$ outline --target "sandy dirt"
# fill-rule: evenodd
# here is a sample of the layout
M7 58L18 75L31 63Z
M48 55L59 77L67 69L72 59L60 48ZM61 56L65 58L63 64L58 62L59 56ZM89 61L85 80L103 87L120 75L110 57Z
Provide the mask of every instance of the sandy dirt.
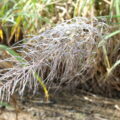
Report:
M15 110L15 108L13 105L5 107L1 106L0 113L0 120L120 120L120 99L116 99L108 98L103 97L92 94L87 93L82 91L72 92L68 91L70 92L62 92L51 97L51 102L49 103L43 102L43 101L39 95L33 96L35 97L30 97L30 96L22 98L22 100L17 100L17 107L19 107L19 110Z

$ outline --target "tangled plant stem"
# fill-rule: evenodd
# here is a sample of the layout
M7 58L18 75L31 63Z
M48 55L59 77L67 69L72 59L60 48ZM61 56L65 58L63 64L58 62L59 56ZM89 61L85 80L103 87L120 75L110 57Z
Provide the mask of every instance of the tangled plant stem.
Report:
M0 45L0 49L2 49L8 52L10 55L15 57L17 61L19 61L21 64L22 62L21 66L24 66L22 67L27 66L27 61L23 58L17 53L15 51L8 47L4 45ZM37 80L39 82L43 89L45 94L46 100L47 102L49 99L49 94L47 88L43 82L41 77L35 72L34 71L33 75ZM24 63L25 64L23 64L23 63Z
M38 88L38 81L44 90L45 96L48 101L49 95L46 87L53 88L51 87L58 88L60 85L60 88L65 87L72 89L77 87L80 85L85 85L81 87L88 88L89 85L91 90L92 89L96 91L100 91L105 88L106 91L106 86L109 87L106 83L106 85L103 89L103 87L101 89L97 86L103 86L104 83L105 85L104 79L108 66L110 69L109 62L106 66L106 60L110 60L109 56L105 60L103 49L99 48L99 43L103 40L103 36L105 36L108 31L108 26L103 22L95 18L91 20L84 17L78 17L65 21L48 30L47 30L39 35L32 38L20 45L16 46L16 48L23 48L18 51L21 55L27 61L19 62L19 60L14 60L13 55L8 59L1 60L1 62L7 61L10 62L15 63L12 68L8 68L5 74L3 73L4 69L0 70L1 75L0 79L3 84L0 88L0 95L2 98L7 97L7 100L13 93L17 92L21 95L23 95L24 91L28 89L25 88L32 89L34 93ZM114 82L112 78L109 82L110 85ZM106 46L106 55L108 51L108 46ZM28 64L24 66L20 66L23 64Z
M16 90L16 88L20 95L24 93L25 88L27 87L32 90L34 86L34 91L36 91L37 87L37 82L39 82L44 90L46 98L47 100L49 96L47 89L45 85L50 86L48 87L57 86L62 86L64 83L64 86L68 87L72 86L74 89L79 83L84 83L88 80L92 66L94 63L93 59L94 59L97 49L98 44L101 39L103 31L100 30L106 25L102 22L100 22L95 18L93 18L92 21L84 17L77 17L72 19L63 22L63 23L57 25L54 28L47 30L39 35L32 38L26 43L24 43L18 46L16 46L16 48L18 47L23 48L19 51L22 55L22 58L18 55L15 54L17 60L13 59L14 54L8 59L5 61L14 62L14 66L12 68L8 68L7 72L5 74L1 74L2 76L0 80L4 82L3 86L0 89L1 92L0 95L9 98ZM25 58L26 62L23 58Z

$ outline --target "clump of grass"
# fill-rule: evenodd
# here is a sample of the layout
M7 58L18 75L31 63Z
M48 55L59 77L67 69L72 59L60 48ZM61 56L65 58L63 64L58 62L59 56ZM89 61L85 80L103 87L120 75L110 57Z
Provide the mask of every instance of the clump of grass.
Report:
M34 89L34 93L37 89L38 85L37 80L34 74L34 73L38 73L41 77L45 84L49 87L53 87L57 86L57 88L62 87L70 87L74 88L81 84L85 83L92 78L92 72L94 67L95 61L95 59L97 55L98 45L102 38L103 34L105 34L105 31L103 31L104 27L106 28L107 27L105 23L101 22L100 22L95 18L92 19L92 21L88 19L83 17L84 18L74 18L57 25L53 28L46 31L37 36L34 37L28 41L28 42L16 47L22 47L23 49L24 50L19 50L19 53L21 53L23 58L28 62L28 65L26 66L21 67L21 63L12 56L7 59L2 60L1 62L8 61L14 63L14 67L0 70L1 76L0 80L3 84L0 88L0 95L3 99L4 97L8 98L16 92L17 92L21 95L23 95L26 87L30 89ZM4 75L4 71L6 70L5 74Z
M47 2L48 1L42 1L44 0L39 1L35 0L28 0L30 1L26 0L15 0L11 1L5 0L6 1L2 1L1 4L0 19L0 23L2 23L2 25L6 25L8 26L12 25L13 27L12 33L16 28L14 27L20 27L21 23L22 24L24 32L26 32L27 33L29 29L29 33L34 32L36 32L36 30L40 29L40 28L42 24L47 22L48 24L49 20L50 19L46 19L48 18L44 16L43 18L42 13L43 11L47 12L49 12L48 8L47 10L46 7L47 9L47 6L51 7L54 3L51 0ZM29 20L29 25L28 23ZM46 10L46 11L44 10L46 9ZM34 26L33 24L34 22Z

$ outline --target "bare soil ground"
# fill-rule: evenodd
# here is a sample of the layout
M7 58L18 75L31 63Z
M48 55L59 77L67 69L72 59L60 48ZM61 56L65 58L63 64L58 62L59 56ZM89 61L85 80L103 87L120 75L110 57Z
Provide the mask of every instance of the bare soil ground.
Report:
M0 118L0 120L120 120L120 99L116 99L108 98L103 97L88 93L81 91L73 92L67 91L69 92L63 92L63 91L58 94L54 94L56 95L52 96L52 99L50 103L43 102L43 101L40 96L41 95L37 95L33 97L27 96L28 97L23 97L22 100L17 100L17 105L20 108L18 112L16 112L14 107L13 106L4 108L1 107Z

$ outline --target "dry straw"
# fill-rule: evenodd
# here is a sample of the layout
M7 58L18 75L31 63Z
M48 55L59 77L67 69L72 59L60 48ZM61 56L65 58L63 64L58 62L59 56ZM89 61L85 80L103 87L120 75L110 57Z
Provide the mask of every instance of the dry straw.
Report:
M1 83L0 90L0 96L2 99L5 98L9 100L10 96L17 92L21 95L23 95L24 91L29 88L35 93L37 89L39 84L38 84L36 79L33 74L35 72L39 73L40 76L48 87L57 87L59 90L59 87L75 88L79 86L91 90L97 90L98 86L102 85L104 83L104 79L106 74L106 67L105 62L104 55L101 50L98 46L99 42L103 39L103 37L107 32L108 27L104 22L100 21L95 18L89 19L82 17L78 17L63 22L63 23L56 25L54 28L47 30L39 35L34 37L28 41L17 47L22 47L23 49L19 51L22 55L25 60L26 58L27 64L22 67L21 64L24 64L18 61L12 56L7 59L2 60L1 62L6 61L12 62L14 64L12 68L2 69L0 71L0 75L1 75L0 79Z

